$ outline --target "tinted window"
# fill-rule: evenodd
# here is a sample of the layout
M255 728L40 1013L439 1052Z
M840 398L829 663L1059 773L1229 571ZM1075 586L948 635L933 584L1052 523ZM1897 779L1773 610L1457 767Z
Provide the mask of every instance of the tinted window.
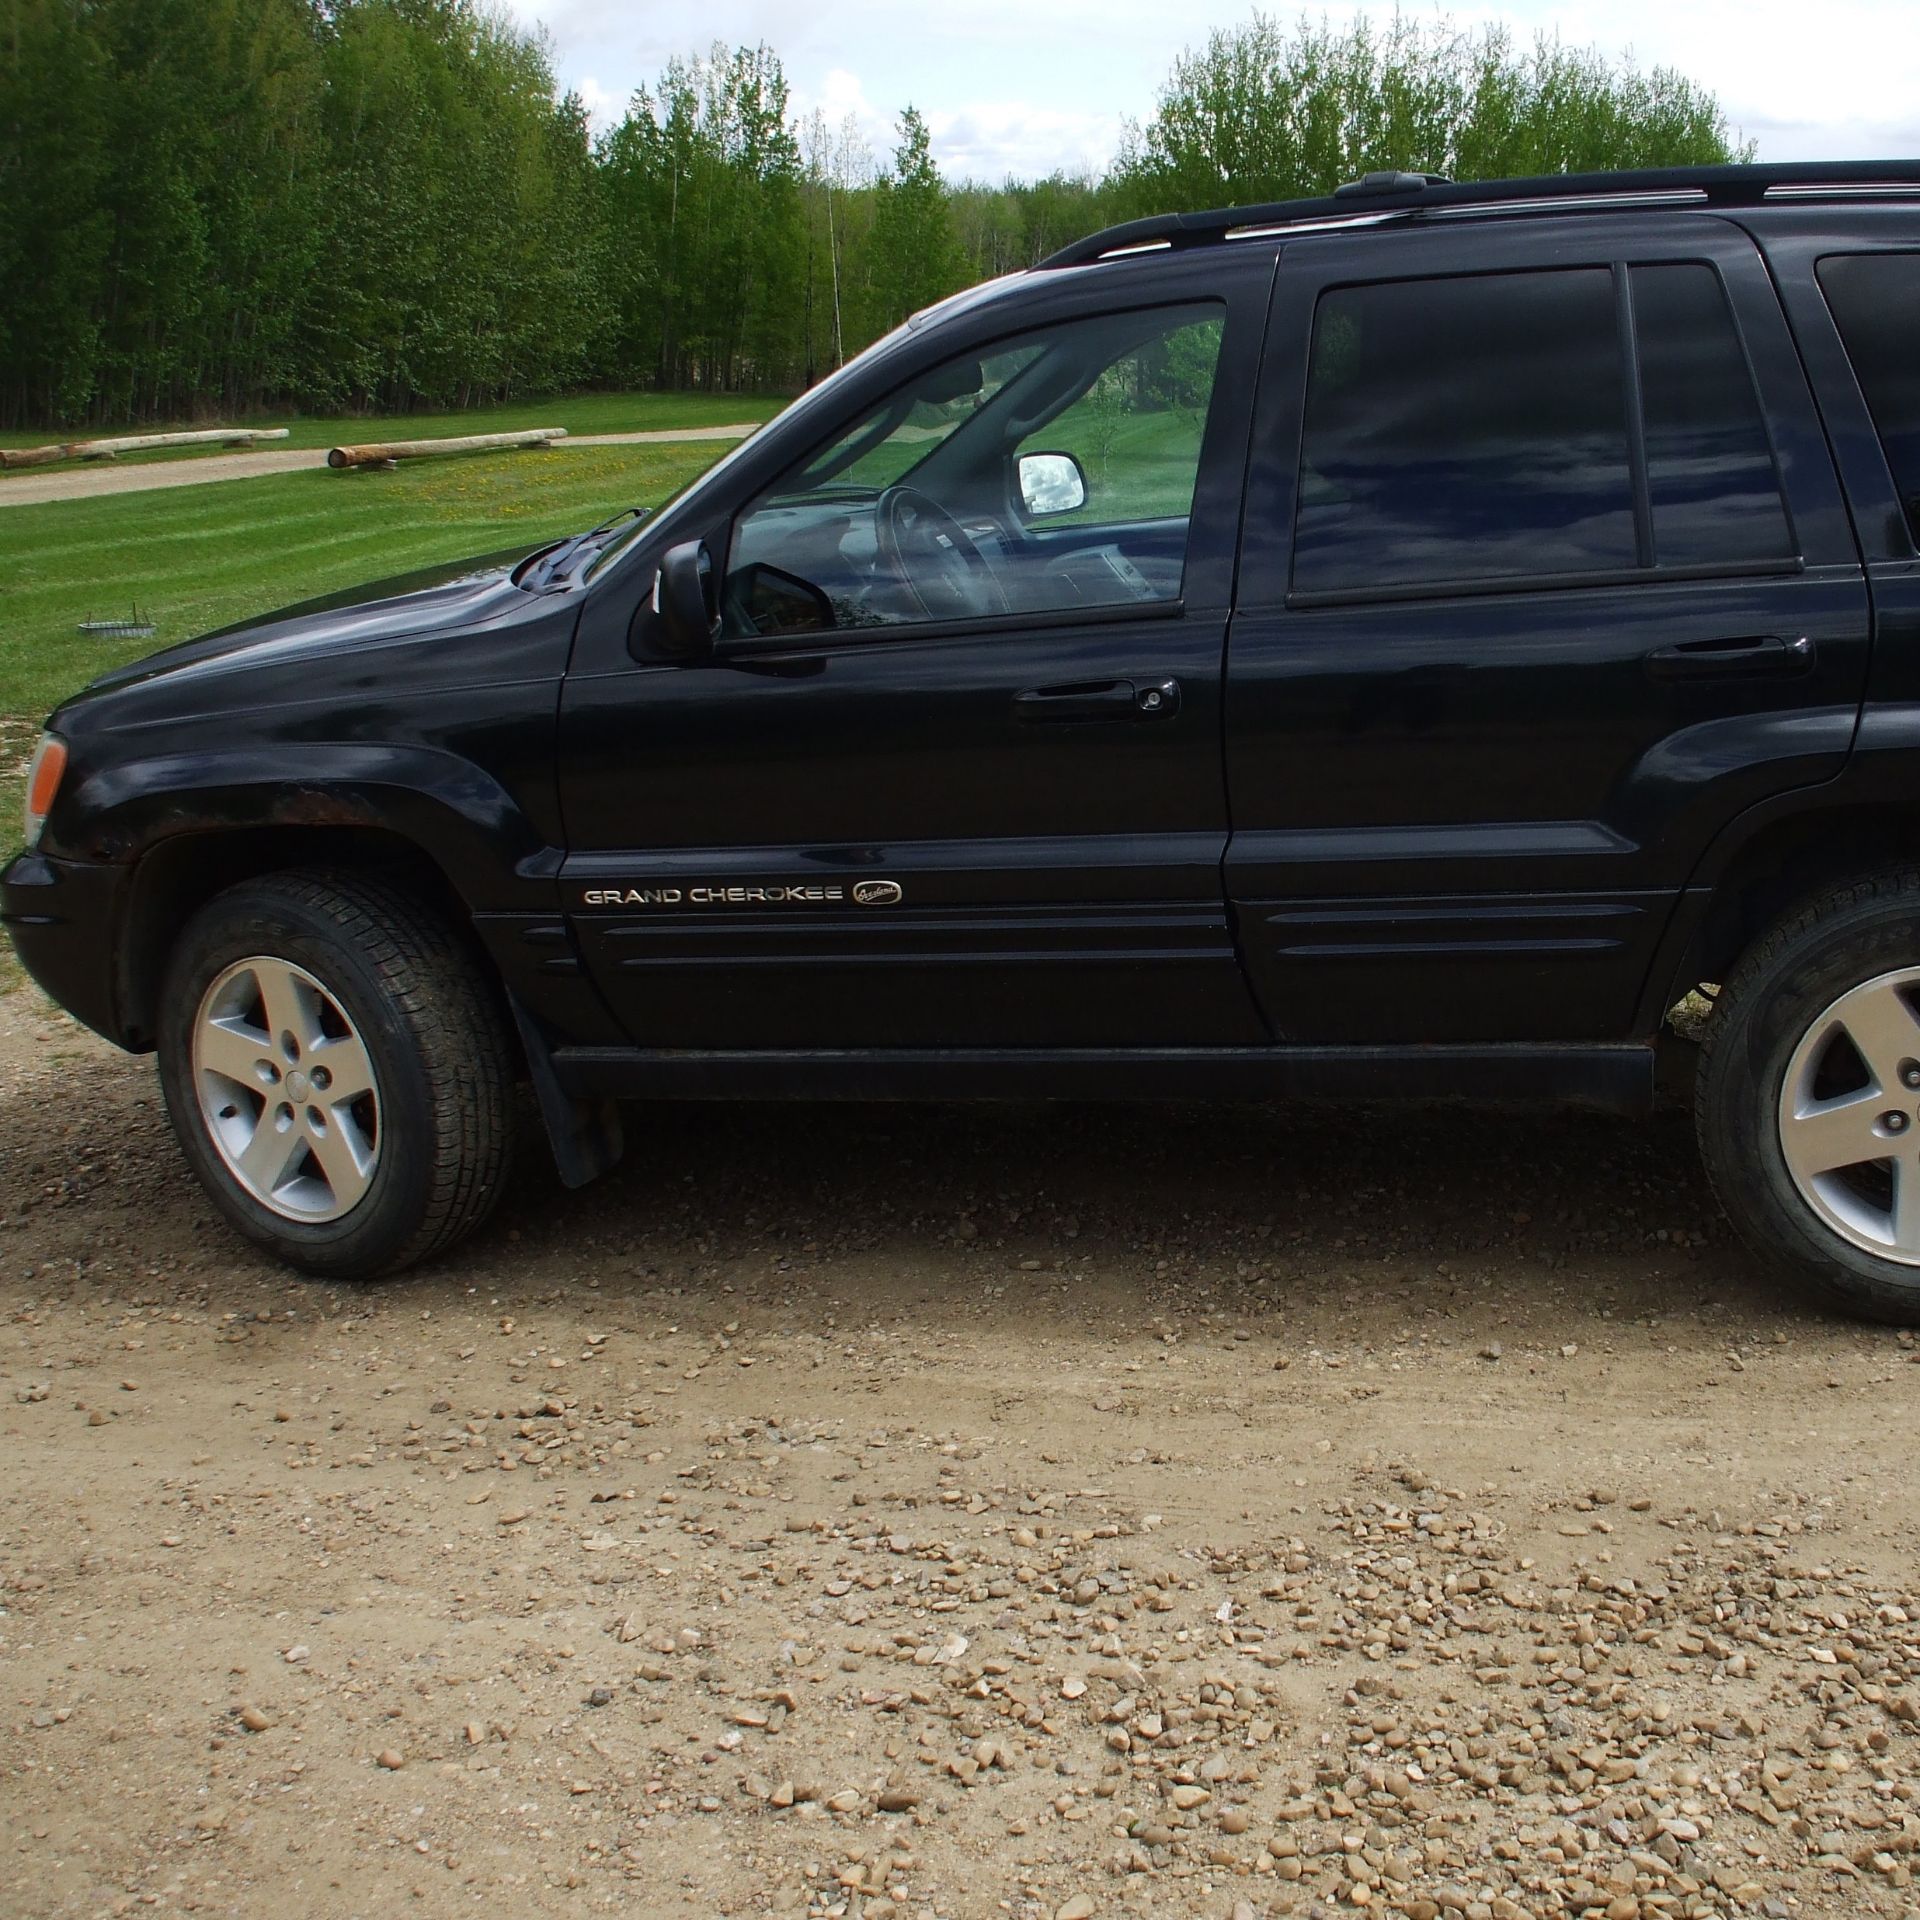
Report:
M1214 302L1091 316L940 363L871 408L752 503L735 526L725 583L724 619L735 635L806 633L1175 600L1181 592L1187 530L1223 332L1223 310Z
M1319 301L1311 350L1293 579L1301 591L1321 591L1631 568L1638 564L1617 311L1612 274L1602 268L1421 281L1331 290Z
M1840 331L1883 447L1910 524L1920 534L1920 355L1915 352L1916 325L1920 323L1920 254L1877 254L1831 257L1818 265L1819 280Z
M1794 550L1759 404L1718 274L1704 264L1643 265L1630 271L1640 367L1656 563L1665 567L1781 558Z

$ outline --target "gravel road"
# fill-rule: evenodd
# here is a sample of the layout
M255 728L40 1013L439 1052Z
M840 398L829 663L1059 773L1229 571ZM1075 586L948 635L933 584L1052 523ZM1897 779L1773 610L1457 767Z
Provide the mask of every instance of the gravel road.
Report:
M179 456L121 466L100 461L62 470L24 469L16 474L0 474L0 506L37 504L251 478L327 467L326 449L294 449ZM657 443L739 441L757 430L752 422L744 424L570 436L558 445L564 448Z
M0 1412L9 1463L0 1526L0 1912L66 1914L1098 1916L1912 1916L1920 1815L1920 1599L1914 1558L1920 1358L1910 1337L1818 1319L1753 1273L1707 1201L1684 1119L1093 1110L678 1109L636 1118L626 1168L573 1197L530 1154L493 1226L446 1264L375 1290L305 1283L240 1251L197 1196L167 1138L149 1067L111 1054L19 988L0 997Z

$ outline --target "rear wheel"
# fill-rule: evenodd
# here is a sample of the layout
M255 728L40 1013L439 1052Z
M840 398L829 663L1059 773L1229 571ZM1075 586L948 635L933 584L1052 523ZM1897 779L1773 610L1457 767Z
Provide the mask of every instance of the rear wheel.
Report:
M335 1279L377 1278L439 1251L482 1220L498 1196L510 1147L513 1056L505 1020L473 957L451 928L387 882L361 876L293 873L245 883L211 901L188 925L170 962L162 993L158 1042L161 1082L177 1138L217 1206L241 1232L291 1264Z
M1824 1304L1879 1322L1920 1326L1920 871L1898 871L1851 883L1808 903L1757 942L1725 985L1704 1037L1696 1110L1701 1152L1721 1202L1743 1236Z

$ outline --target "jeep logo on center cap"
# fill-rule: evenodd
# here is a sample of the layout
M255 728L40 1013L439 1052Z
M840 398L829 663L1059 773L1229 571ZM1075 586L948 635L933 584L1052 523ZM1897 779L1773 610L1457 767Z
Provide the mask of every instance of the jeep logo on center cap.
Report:
M853 898L856 903L864 905L889 905L899 903L903 897L903 888L899 883L889 880L864 880L855 883L852 889Z

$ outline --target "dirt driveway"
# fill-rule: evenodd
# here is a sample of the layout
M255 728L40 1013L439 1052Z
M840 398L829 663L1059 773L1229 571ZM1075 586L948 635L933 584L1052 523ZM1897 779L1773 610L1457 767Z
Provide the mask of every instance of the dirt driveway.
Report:
M493 1228L447 1265L374 1291L303 1283L240 1252L195 1194L167 1138L150 1074L46 1015L25 989L0 996L0 1416L8 1461L0 1523L0 1909L9 1914L1147 1916L1911 1915L1920 1817L1919 1369L1910 1339L1816 1319L1753 1275L1706 1201L1684 1120L1174 1112L679 1109L636 1120L627 1168L593 1192L567 1197L531 1155Z
M93 464L55 471L28 468L22 476L0 475L0 505L32 505L269 476L292 471L323 469L328 465L326 449L293 449L214 454L173 455L124 465ZM685 442L739 441L757 430L754 423L569 436L560 446L566 448Z

